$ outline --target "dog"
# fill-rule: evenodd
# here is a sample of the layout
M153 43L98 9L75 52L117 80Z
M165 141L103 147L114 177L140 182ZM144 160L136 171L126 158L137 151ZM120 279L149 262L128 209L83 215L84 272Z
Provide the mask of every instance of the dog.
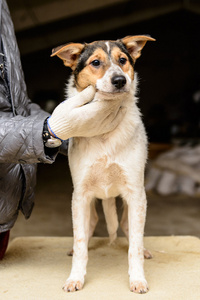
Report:
M114 197L121 196L124 204L124 209L120 224L129 242L128 258L129 266L130 290L137 293L147 293L148 287L143 268L144 256L150 259L151 255L143 246L143 238L146 213L146 196L144 186L144 172L147 156L147 140L145 131L137 104L136 92L137 80L134 70L134 65L147 41L156 41L152 37L140 35L142 36L130 36L114 41L96 41L88 44L76 43L70 43L53 49L52 56L56 55L63 60L64 65L72 69L72 74L67 87L68 96L72 97L90 85L94 86L97 92L93 101L105 101L112 98L120 102L121 107L125 108L126 112L122 121L113 131L102 135L89 138L81 137L71 138L69 142L69 162L74 188L72 199L72 212L74 236L73 257L71 273L63 288L69 293L83 288L88 258L88 241L94 232L98 219L94 201L97 198L102 200L110 241L113 242L117 236L118 222Z

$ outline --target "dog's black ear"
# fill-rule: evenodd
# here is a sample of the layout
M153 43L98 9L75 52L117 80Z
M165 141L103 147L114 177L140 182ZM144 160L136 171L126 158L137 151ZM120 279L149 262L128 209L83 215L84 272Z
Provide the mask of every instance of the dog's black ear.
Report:
M127 49L134 61L138 58L140 57L142 48L144 47L147 41L155 41L155 39L150 37L151 36L140 35L142 36L128 36L122 39L121 38L122 43L126 46Z
M56 55L63 60L64 64L64 65L70 67L73 71L75 68L80 54L85 46L84 44L76 43L71 43L57 47L52 50L52 55L50 56L54 56Z

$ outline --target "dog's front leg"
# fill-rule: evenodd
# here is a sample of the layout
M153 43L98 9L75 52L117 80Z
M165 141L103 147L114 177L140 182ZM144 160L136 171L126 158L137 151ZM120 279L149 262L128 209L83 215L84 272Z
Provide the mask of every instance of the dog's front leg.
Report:
M89 233L90 211L90 202L87 198L75 195L75 193L73 194L72 205L73 228L74 232L74 241L73 252L72 267L70 275L65 284L63 288L65 291L70 292L76 291L82 289L84 282L84 278L86 273L86 269L88 258L88 243Z
M146 197L145 193L144 188L141 188L132 195L127 198L128 210L129 235L129 251L128 255L129 265L130 287L130 290L137 293L146 293L148 290L148 286L144 274L143 266L144 262L143 247L143 241L144 227L146 215Z

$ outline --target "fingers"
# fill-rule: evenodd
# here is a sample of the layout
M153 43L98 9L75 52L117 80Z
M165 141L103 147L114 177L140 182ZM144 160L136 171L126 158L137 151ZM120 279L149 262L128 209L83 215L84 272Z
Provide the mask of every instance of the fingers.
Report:
M114 112L108 116L108 118L110 122L108 122L108 131L111 131L115 129L120 123L123 119L126 113L127 109L126 107L120 107L118 111L116 112L118 113Z
M71 98L71 101L73 101L73 107L79 107L84 105L93 100L95 93L95 89L94 87L90 85L91 86L89 86L77 95Z
M79 108L80 112L84 113L85 112L88 114L93 114L93 115L97 114L100 115L98 116L103 115L105 119L108 116L112 113L114 112L117 113L120 107L121 103L121 101L111 100L108 100L104 101L96 101L92 102L85 106L82 106Z
M95 121L100 124L99 125L97 129L98 132L98 129L103 132L100 133L105 133L114 129L120 122L123 118L126 112L126 108L120 106L121 103L119 101L115 101L109 100L111 101L98 101L92 102L87 105L82 106L78 108L77 109L76 113L78 112L81 117L85 116L86 119L90 118L90 122L93 122L93 120L97 120Z

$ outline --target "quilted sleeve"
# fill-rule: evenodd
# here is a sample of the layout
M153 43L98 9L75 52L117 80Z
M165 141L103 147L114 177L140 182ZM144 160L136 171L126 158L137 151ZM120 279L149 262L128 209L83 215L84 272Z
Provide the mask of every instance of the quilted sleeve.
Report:
M56 155L50 157L45 154L42 136L43 126L44 121L47 116L47 114L41 110L35 110L30 116L24 117L19 115L11 118L7 118L5 112L0 118L0 163L36 163L40 162L47 163L52 163L55 159Z

